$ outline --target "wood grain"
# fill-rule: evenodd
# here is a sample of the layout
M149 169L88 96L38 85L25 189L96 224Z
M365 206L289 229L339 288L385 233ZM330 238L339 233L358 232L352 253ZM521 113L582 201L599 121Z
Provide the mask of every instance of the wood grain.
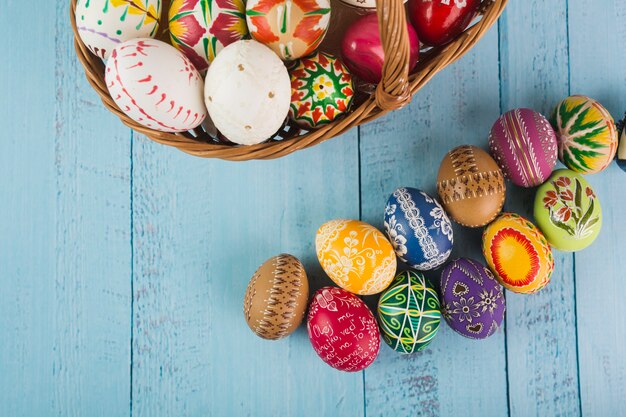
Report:
M530 296L507 292L507 360L510 414L514 416L579 415L575 306L573 256L553 250L556 266L550 284L538 293ZM500 23L501 67L501 104L503 112L519 107L529 107L548 116L556 104L568 95L568 69L567 4L533 0L522 2L512 2ZM531 220L535 189L526 190L509 183L508 197L505 210L518 212Z
M344 415L363 414L361 374L342 374L330 368L317 358L302 327L288 339L272 342L260 339L249 330L243 317L243 300L247 284L257 267L269 257L286 251L303 260L315 288L330 282L320 280L321 272L315 258L314 239L317 228L328 219L339 217L358 218L357 140L356 133L277 161L240 164L196 159L141 139L135 141L133 174L134 282L133 416L180 415L298 415L302 409L320 415Z
M498 42L496 30L492 30L471 53L436 77L415 99L407 108L361 128L361 194L364 220L381 227L386 200L396 187L407 186L421 189L436 197L436 177L441 160L447 151L460 144L474 144L484 146L492 123L499 116ZM503 415L507 414L504 330L498 331L490 340L478 342L463 338L442 322L438 335L424 352L402 357L383 344L380 357L365 373L367 416ZM452 257L466 256L480 259L480 231L455 227L455 249ZM438 285L439 273L429 273L430 280Z
M626 338L626 287L624 283L626 260L623 250L626 244L626 225L623 214L626 203L626 174L613 163L607 171L586 177L595 189L602 205L604 220L602 231L594 244L585 250L576 254L575 258L580 385L582 410L585 416L626 416L626 356L623 351ZM617 118L621 118L626 110L626 6L622 1L606 2L604 7L579 0L569 0L570 65L572 93L585 94L598 100Z

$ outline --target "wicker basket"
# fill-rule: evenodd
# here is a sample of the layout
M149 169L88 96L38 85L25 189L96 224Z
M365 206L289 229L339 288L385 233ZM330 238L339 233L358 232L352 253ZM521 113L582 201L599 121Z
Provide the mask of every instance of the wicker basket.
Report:
M383 78L377 87L357 100L350 113L332 123L310 132L304 131L294 124L288 123L269 141L251 146L236 145L213 137L201 129L177 134L160 132L145 127L132 120L119 109L109 94L104 78L104 65L100 58L94 56L82 42L78 35L75 19L76 0L71 0L70 12L77 55L84 68L89 82L100 96L105 106L120 118L125 125L159 143L175 147L186 153L200 157L240 161L258 159L271 159L284 156L298 150L310 147L339 135L354 127L366 123L407 104L413 95L425 85L438 72L461 57L474 46L499 17L508 0L482 0L479 19L452 42L442 47L433 48L420 54L420 60L415 70L408 74L409 45L405 21L406 15L403 0L377 0L377 12L386 59L383 70ZM334 53L334 46L331 41L323 44L321 48ZM168 0L164 4L162 22L167 22ZM167 38L167 24L161 24L161 39Z

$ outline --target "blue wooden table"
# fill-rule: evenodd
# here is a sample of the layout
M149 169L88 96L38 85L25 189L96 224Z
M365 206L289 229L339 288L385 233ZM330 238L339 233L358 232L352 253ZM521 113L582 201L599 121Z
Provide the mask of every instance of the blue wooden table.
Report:
M559 253L551 285L535 296L507 294L506 327L483 343L462 338L444 325L433 344L422 353L401 357L383 345L379 358L367 371L350 375L333 370L316 357L303 327L290 337L277 343L260 340L246 327L241 305L248 279L262 260L286 251L302 258L316 287L328 283L315 259L313 239L317 227L331 218L360 218L380 226L386 197L398 186L414 186L432 192L439 162L446 151L462 142L485 146L489 128L501 112L526 105L547 114L558 101L573 92L599 99L617 118L626 108L626 2L619 0L511 0L503 18L468 55L436 77L408 107L312 149L272 162L231 163L193 158L135 135L105 110L87 83L73 51L67 1L46 1L35 7L27 1L0 0L0 26L5 34L0 48L0 417L37 416L425 416L626 416L626 237L626 175L614 165L602 174L588 177L602 200L605 219L603 232L593 246L576 255ZM480 231L458 230L455 255L480 257ZM505 208L529 215L534 193L512 188Z

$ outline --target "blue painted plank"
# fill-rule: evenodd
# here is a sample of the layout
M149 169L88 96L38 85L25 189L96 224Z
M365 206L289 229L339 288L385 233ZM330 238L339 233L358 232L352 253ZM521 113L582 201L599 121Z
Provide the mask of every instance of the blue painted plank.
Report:
M0 346L0 416L58 415L69 416L127 416L129 403L130 323L129 167L130 163L129 130L123 127L105 110L87 83L73 51L68 20L69 2L57 2L35 13L23 2L0 1L0 23L7 31L2 47L0 118L4 127L0 147L2 173L0 187L3 215L0 221L0 323Z
M626 359L624 344L626 340L626 288L624 284L624 273L626 265L623 249L626 244L626 224L623 213L626 202L626 175L614 163L609 169L599 174L586 177L593 186L601 201L604 217L603 229L596 242L591 247L575 255L578 334L578 344L580 355L580 384L582 409L585 416L626 416ZM621 118L626 110L626 4L621 0L604 0L591 3L579 0L569 0L569 18L571 74L571 93L584 94L596 98L617 118Z
M421 91L416 95L409 107L361 128L361 189L364 220L381 227L386 200L395 188L402 186L417 187L436 197L436 177L440 163L446 152L455 146L466 143L484 146L489 129L499 114L498 33L493 28L474 49L460 61L440 73ZM403 357L384 345L376 362L365 371L367 416L507 415L507 397L504 331L500 329L490 340L479 342L464 338L453 331L443 322L433 343L423 352ZM452 257L467 256L480 259L480 231L455 227L455 249ZM439 281L439 274L429 274L435 283Z
M260 340L248 329L243 318L242 305L246 286L255 269L269 257L286 251L302 259L315 287L327 283L315 258L314 238L317 228L328 219L347 217L358 218L358 197L357 144L355 132L319 146L276 161L241 163L201 160L141 139L135 139L133 174L134 271L133 412L133 416L260 415L358 415L363 413L362 374L345 374L331 369L315 355L303 326L291 337L275 342Z
M507 358L510 416L580 415L577 362L573 258L571 254L560 253L554 249L556 266L550 284L536 295L519 295L507 291ZM521 2L511 1L501 22L500 38L501 50L501 104L503 112L519 107L529 107L548 116L556 102L568 95L568 48L566 14L567 7L566 2L547 2L539 0ZM531 219L535 190L526 190L509 183L506 209L517 212Z

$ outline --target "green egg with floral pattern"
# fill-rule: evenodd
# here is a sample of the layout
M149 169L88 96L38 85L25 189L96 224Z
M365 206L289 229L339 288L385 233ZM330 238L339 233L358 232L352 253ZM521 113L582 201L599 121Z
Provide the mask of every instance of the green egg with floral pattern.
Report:
M539 188L536 195L534 207L534 216L537 224L547 239L551 246L558 250L569 252L582 250L592 244L600 232L602 225L602 209L596 193L588 182L580 175L568 169L562 169L554 172L548 181Z
M382 294L379 300L377 313L383 339L391 348L400 353L407 354L413 353L421 350L428 346L437 333L441 319L441 310L439 298L436 291L423 274L409 269L397 275L389 287Z

